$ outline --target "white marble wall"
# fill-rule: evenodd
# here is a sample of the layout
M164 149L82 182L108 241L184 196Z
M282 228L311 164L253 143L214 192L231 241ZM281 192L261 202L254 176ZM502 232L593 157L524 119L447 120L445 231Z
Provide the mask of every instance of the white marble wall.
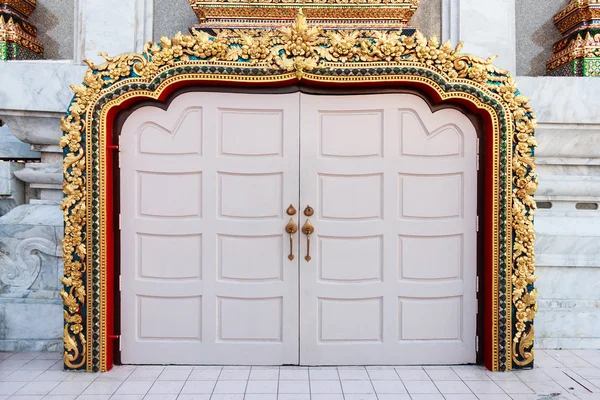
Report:
M539 144L536 155L540 185L536 198L545 208L538 210L536 217L536 261L539 296L539 311L536 323L537 347L556 348L600 348L600 115L597 111L597 106L600 102L600 80L591 78L554 78L548 77L530 78L520 77L519 81L521 92L532 99L532 105L540 123L536 133Z
M446 40L450 39L454 44L462 40L465 44L464 51L485 58L494 55L498 55L496 66L512 71L516 71L515 0L444 0L442 4L442 38Z

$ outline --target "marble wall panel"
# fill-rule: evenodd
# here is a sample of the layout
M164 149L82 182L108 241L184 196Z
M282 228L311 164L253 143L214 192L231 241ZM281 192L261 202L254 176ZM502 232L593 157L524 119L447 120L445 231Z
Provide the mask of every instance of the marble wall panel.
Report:
M24 163L8 162L0 160L0 217L4 215L17 206L24 204L25 200L25 189L24 184L15 177L14 172L24 168Z
M553 44L561 38L560 32L555 26L553 22L554 15L568 4L570 0L519 0L515 3L516 7L516 26L517 74L527 76L542 76L546 75L546 63L552 55Z
M495 65L515 73L516 65L515 28L515 0L460 0L457 19L451 22L459 25L459 39L465 43L464 52L471 53L484 58L494 55L498 55Z
M15 137L7 125L5 125L0 127L0 160L12 160L35 159L39 159L41 156L39 152L32 151L30 145L19 140Z
M0 118L9 115L25 115L25 111L64 113L73 96L69 84L80 84L88 66L74 65L69 63L29 62L5 62L0 64Z
M0 351L58 351L62 349L62 334L63 328L62 303L59 299L47 301L36 299L12 298L14 299L0 298Z
M539 146L536 150L536 157L539 188L535 199L552 207L548 209L539 209L536 213L535 227L536 233L536 268L538 296L538 314L536 320L536 348L600 348L600 210L577 210L577 203L596 204L600 203L600 121L594 103L598 97L600 81L584 78L519 77L519 85L523 94L531 99L531 103L540 123L536 132Z
M104 60L97 54L104 51L112 55L135 51L137 29L136 22L136 0L80 0L78 11L81 22L81 32L80 37L83 43L83 57L100 64Z
M595 158L600 159L600 125L592 124L552 124L540 123L536 131L536 136L538 144L536 152L539 158L567 159L578 158Z
M14 209L0 219L0 297L33 297L53 299L59 298L58 293L60 289L58 278L62 274L61 249L60 243L63 235L63 230L60 210L56 206L46 205L26 205Z
M538 301L539 310L535 320L536 328L536 345L540 348L598 348L600 344L600 292L598 288L600 284L600 268L546 267L537 267L538 280L536 284L539 292Z
M5 311L5 322L6 328L4 334L4 339L57 339L62 338L63 323L62 318L62 308L57 312L57 305L51 303L34 303L22 301L3 301L0 305L4 307Z
M41 41L44 46L44 59L51 60L70 60L74 58L75 17L75 0L37 0L37 7L28 20L37 27L38 31L37 38Z
M521 93L531 100L531 105L537 118L538 122L548 124L600 124L600 118L597 105L600 104L600 80L596 78L570 77L527 77L521 76L516 80Z
M60 211L58 207L25 205L15 209L0 219L0 351L58 351L62 345L62 329L63 325L62 304L59 293L61 285L58 279L63 273L60 244L60 240L63 235Z

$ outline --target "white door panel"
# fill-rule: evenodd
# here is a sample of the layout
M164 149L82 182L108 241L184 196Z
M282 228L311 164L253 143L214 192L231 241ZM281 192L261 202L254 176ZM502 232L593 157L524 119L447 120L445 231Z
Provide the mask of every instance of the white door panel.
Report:
M475 362L476 282L476 133L469 119L457 110L445 109L432 114L426 103L417 96L405 94L362 96L259 95L212 93L189 93L178 96L166 111L148 105L132 113L123 127L121 146L122 278L122 362L146 364L432 364ZM307 219L302 212L309 204L314 210L309 262L304 259L308 251L306 234L298 232L293 241L295 259L288 260L290 242L284 228L290 218L285 211L291 203L299 212L293 217L300 229Z
M298 122L299 95L260 95L205 93L180 94L165 111L148 105L133 112L124 125L121 139L122 285L122 359L124 363L149 364L298 364L298 279L297 262L288 261L289 237L283 232L289 218L285 213L287 206L298 202L299 175Z
M432 114L425 102L415 95L399 94L370 96L301 96L301 208L311 205L316 213L309 219L316 229L311 238L311 261L304 260L307 249L306 235L301 234L300 285L300 317L301 363L310 365L337 364L378 364L467 363L475 361L476 292L476 133L470 121L460 112L448 108Z

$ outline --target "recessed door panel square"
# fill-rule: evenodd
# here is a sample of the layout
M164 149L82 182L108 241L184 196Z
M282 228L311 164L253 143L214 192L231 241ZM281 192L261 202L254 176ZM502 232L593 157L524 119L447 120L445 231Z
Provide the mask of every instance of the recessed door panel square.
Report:
M201 341L201 329L202 301L200 296L192 297L160 297L138 296L138 309L136 314L139 319L138 326L138 339L165 340L186 340Z
M318 322L319 342L378 342L382 341L382 323L383 303L382 298L354 299L338 299L320 298L318 301L319 311Z
M450 298L428 299L404 298L399 298L399 319L400 323L399 330L400 335L399 340L461 340L462 297L452 297Z
M282 213L283 206L282 201L283 179L283 174L279 173L267 174L237 174L219 173L219 190L218 194L219 210L219 216L227 218L280 218Z
M168 129L154 122L147 122L139 128L139 153L144 154L167 155L202 155L202 107L187 107L181 114L174 127ZM163 111L157 109L158 113Z
M463 174L434 175L409 175L399 174L399 181L400 198L399 211L400 218L454 218L462 216L464 203L463 198Z
M332 157L357 157L382 156L383 152L383 113L380 109L370 111L351 111L321 112L321 155Z
M281 297L267 298L240 298L218 297L218 325L217 339L223 341L237 341L244 342L249 341L282 342L282 337L283 300Z
M382 249L382 236L370 237L333 237L319 236L319 258L318 262L320 274L319 279L325 281L330 281L330 283L341 282L356 282L379 281L382 279L382 264L383 260Z
M383 212L383 178L382 174L354 175L327 175L323 174L319 177L321 213L321 218L325 219L348 220L358 220L381 219Z
M267 236L241 236L219 235L219 278L226 280L253 281L281 280L283 271L283 239L282 235Z
M138 195L139 212L142 216L163 217L202 217L202 173L187 173L183 174L171 173L162 173L138 172Z
M139 275L142 278L169 279L201 279L202 261L202 235L160 235L138 234L139 252L137 259Z
M435 280L440 280L458 278L462 277L463 261L463 242L462 235L453 235L451 236L399 236L399 278L404 279Z
M221 124L220 137L221 154L233 156L274 156L283 155L283 110L250 110L222 109L220 112L220 120Z

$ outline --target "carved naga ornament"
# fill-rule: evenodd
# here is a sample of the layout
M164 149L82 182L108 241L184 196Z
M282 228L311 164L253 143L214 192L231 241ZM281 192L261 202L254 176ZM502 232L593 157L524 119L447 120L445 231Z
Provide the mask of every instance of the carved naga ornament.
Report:
M440 43L436 37L428 39L412 28L403 28L409 20L389 19L367 20L359 30L346 24L358 17L351 13L343 21L327 20L326 6L342 4L342 0L313 2L302 10L294 9L294 22L279 24L289 16L288 6L293 2L259 0L249 2L213 1L214 9L201 2L190 0L206 23L193 28L191 34L179 34L145 46L142 54L128 54L112 57L102 54L106 62L100 65L90 62L82 84L71 86L75 95L61 126L64 133L60 143L64 151L64 199L62 204L65 220L63 298L65 306L64 357L66 368L107 371L111 365L106 350L107 336L106 293L107 234L103 225L107 222L103 207L106 203L105 151L109 110L134 97L156 99L172 82L207 82L256 84L262 82L289 84L302 80L319 83L419 82L430 87L442 99L460 99L492 114L493 148L496 159L492 172L495 194L492 199L494 214L494 255L491 309L495 342L490 345L493 353L490 369L503 370L531 365L533 361L533 319L537 311L534 268L534 246L533 213L536 207L533 195L537 187L533 154L536 121L527 99L521 95L512 76L492 65L493 58L484 59L461 53L462 44ZM233 18L239 28L222 28L217 5L224 3L237 11L240 4L261 9L267 4L282 6L267 8L272 27L247 28L248 17ZM391 2L373 1L374 6L399 4L412 15L418 4L416 0ZM360 11L369 7L371 1L354 3L339 9ZM310 24L305 12L316 22ZM338 28L327 28L335 22Z

